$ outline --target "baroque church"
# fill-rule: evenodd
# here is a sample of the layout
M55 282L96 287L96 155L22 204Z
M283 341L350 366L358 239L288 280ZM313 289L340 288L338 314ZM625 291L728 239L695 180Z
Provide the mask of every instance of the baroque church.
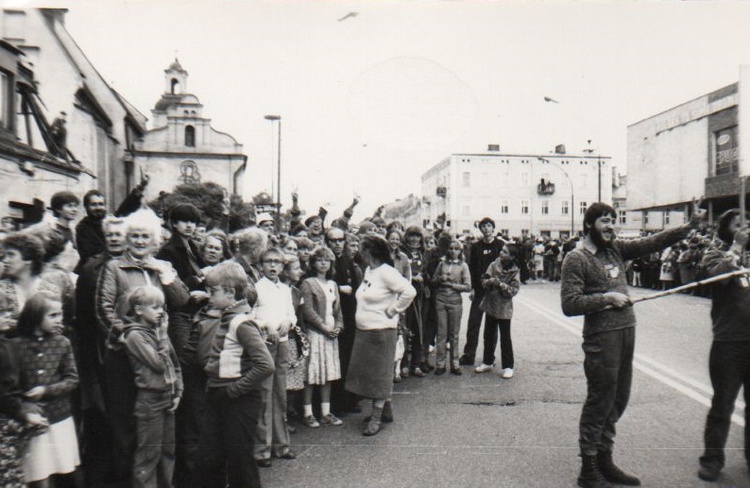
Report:
M176 59L165 71L165 90L151 111L152 115L151 127L135 144L134 159L135 167L150 175L150 182L146 190L146 200L154 199L162 192L171 192L176 185L213 182L223 186L230 194L242 194L242 185L247 159L242 146L231 136L212 128L210 119L203 116L203 106L195 95L188 92L187 85L188 73Z

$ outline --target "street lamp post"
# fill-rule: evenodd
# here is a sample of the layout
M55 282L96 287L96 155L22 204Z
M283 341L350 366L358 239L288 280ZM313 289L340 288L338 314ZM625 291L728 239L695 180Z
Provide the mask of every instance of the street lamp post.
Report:
M575 221L574 198L574 189L572 181L566 171L562 167L551 165L561 171L566 178L570 186L571 193L570 200L571 227L571 239L575 234ZM541 157L537 156L537 159L544 162L551 163L551 161Z
M281 196L281 116L277 115L267 115L263 118L272 122L276 121L278 129L277 136L277 181L276 204L277 209L276 214L276 231L281 232L281 216L280 212L281 206L280 200Z

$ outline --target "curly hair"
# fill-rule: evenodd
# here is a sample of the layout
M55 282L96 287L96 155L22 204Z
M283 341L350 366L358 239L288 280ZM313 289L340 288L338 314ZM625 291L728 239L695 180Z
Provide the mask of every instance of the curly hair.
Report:
M27 232L16 232L7 235L2 241L2 245L5 250L12 249L16 250L21 254L23 261L31 261L31 274L36 277L42 272L44 264L45 250L43 242L39 237Z

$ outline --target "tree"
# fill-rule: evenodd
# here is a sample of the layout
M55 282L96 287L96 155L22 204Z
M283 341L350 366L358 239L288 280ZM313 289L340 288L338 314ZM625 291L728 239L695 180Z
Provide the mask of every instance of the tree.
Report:
M254 215L254 207L252 203L245 203L240 195L229 195L226 189L217 183L207 182L198 184L185 184L176 186L172 193L162 192L157 199L151 201L148 205L164 218L168 217L169 210L177 204L188 203L195 205L202 213L207 226L211 228L220 228L226 231L231 232L247 226Z

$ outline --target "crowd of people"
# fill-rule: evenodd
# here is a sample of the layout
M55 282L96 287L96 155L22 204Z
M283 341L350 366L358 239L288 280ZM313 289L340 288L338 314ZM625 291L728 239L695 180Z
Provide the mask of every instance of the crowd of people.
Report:
M373 436L394 419L393 386L404 378L463 374L462 366L471 366L476 374L494 370L498 340L500 345L500 377L513 379L515 369L511 328L514 297L528 280L563 280L563 309L566 314L590 314L606 303L619 311L628 299L610 294L604 302L578 301L576 295L589 293L565 283L575 268L564 258L586 247L588 236L561 243L547 239L503 239L491 217L480 220L477 239L385 221L379 213L355 226L350 222L357 200L327 226L324 209L302 221L295 194L290 220L282 221L261 212L249 227L240 229L205 228L202 212L191 203L178 203L160 216L140 202L145 181L110 215L105 195L95 189L82 196L60 191L50 201L53 218L19 231L8 229L0 238L4 268L0 282L0 469L1 486L94 486L93 479L124 487L260 487L260 470L278 459L296 459L290 434L299 428L337 427L355 412L366 415L362 435ZM676 256L659 254L662 264L673 260L681 282L697 277L697 270L683 276L680 264L695 263L705 241L697 229L658 236L622 244L624 259L608 271L615 279L614 267L628 268L618 282L647 284L642 258L669 244ZM582 448L585 464L579 483L595 478L598 435L616 422L601 426L596 414L619 390L595 384L582 418ZM465 293L471 300L464 349L459 351L459 334ZM481 323L486 315L481 360L476 361ZM597 326L586 317L585 340ZM635 325L629 315L623 329ZM81 202L86 215L77 220Z

